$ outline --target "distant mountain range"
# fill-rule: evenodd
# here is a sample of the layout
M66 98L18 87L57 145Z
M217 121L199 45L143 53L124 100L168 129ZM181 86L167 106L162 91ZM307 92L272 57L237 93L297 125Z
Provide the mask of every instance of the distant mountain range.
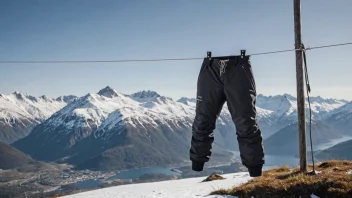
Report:
M159 165L187 161L190 142L192 121L195 115L195 98L182 98L176 101L152 91L142 91L129 95L120 93L110 87L106 87L96 93L91 93L82 97L68 96L55 99L49 99L43 96L38 98L16 92L9 95L0 95L0 126L5 126L5 130L0 130L0 140L10 143L16 140L12 145L36 159L48 161L67 162L75 165L79 168L84 168L104 170L116 170L147 166ZM265 96L260 94L257 98L257 117L262 130L266 145L283 144L292 141L297 131L294 126L297 121L296 98L288 94L273 96ZM320 97L312 97L311 100L314 120L318 121L314 127L324 129L326 136L315 143L324 142L341 136L340 130L335 129L338 125L334 125L337 115L347 115L352 112L348 107L350 103L344 100L330 99L324 99ZM215 153L212 159L223 160L228 160L232 155L224 150L238 150L236 131L227 107L225 104L216 124L215 139L213 151ZM322 130L316 130L315 134L320 135ZM343 135L349 134L349 130L344 130ZM348 124L348 119L344 122Z
M11 143L28 135L33 128L51 116L51 115L59 110L78 97L72 96L63 96L56 99L50 99L45 96L38 97L34 97L29 95L17 92L12 93L14 94L6 95L0 94L0 141L7 143Z
M260 108L258 112L259 125L263 128L264 138L266 138L270 136L281 129L293 123L297 122L297 99L294 97L288 94L273 96L264 96L260 93L257 97L257 106ZM310 99L312 111L312 119L317 120L328 119L333 111L338 109L349 102L345 100L331 99L324 99L320 97L311 97ZM306 100L306 121L309 121L309 114L308 103Z
M67 162L75 165L79 168L114 170L126 169L138 167L162 165L180 162L187 160L191 130L192 116L194 116L194 106L188 106L184 104L150 91L139 92L131 95L124 95L107 86L96 94L89 94L72 102L33 129L30 135L17 141L12 145L40 160ZM214 144L214 159L228 160L232 155Z
M332 126L346 135L352 135L352 102L350 102L339 108L335 109L328 114L331 115L325 118L324 117L324 121Z

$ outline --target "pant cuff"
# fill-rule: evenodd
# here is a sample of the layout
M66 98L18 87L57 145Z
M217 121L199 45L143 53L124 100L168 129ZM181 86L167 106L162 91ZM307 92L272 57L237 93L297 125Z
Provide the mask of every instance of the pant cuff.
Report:
M202 171L205 163L203 162L192 161L192 170L195 171Z
M250 177L258 177L262 175L262 166L258 166L260 167L248 167L248 169Z

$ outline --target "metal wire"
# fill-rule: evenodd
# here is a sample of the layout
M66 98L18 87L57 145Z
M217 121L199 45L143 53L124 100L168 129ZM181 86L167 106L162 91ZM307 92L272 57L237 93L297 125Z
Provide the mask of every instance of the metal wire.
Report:
M23 63L27 64L48 63L90 63L110 63L129 62L148 62L167 61L181 61L186 60L184 61L190 60L194 60L205 59L203 58L176 58L172 59L133 59L127 60L129 59L123 60L75 60L69 61L71 60L65 61L58 60L50 61L0 61L0 65L2 63L6 63L10 64L14 63L18 63L22 64Z
M309 50L316 49L325 48L334 47L348 45L352 45L352 42L347 42L349 43L345 43L335 44L322 46L312 47L308 47L304 50Z
M111 63L132 62L147 62L168 61L179 61L200 60L205 58L203 57L195 57L193 58L175 58L153 59L137 59L115 60L60 60L38 61L33 61L29 60L21 61L11 61L13 60L5 61L0 61L0 64L46 64L67 63ZM298 50L302 50L303 49L289 49L285 50L282 50L265 52L249 54L249 56L254 56L272 54L282 53L294 51ZM352 42L346 42L348 43L343 43L328 45L312 47L308 47L304 50L310 50L324 48L334 47L348 45L352 45Z
M283 50L277 51L268 52L258 53L251 54L248 56L253 56L262 55L271 54L282 53L287 52L296 51L296 49L291 49L287 50Z

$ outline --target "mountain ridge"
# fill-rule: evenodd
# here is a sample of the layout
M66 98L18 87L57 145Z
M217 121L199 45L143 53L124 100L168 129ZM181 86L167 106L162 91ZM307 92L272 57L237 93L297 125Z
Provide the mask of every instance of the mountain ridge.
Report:
M108 90L104 90L104 94L89 94L74 101L55 114L49 119L37 126L29 136L14 143L13 145L21 150L31 154L34 158L47 161L59 160L68 156L67 161L83 168L99 169L130 168L137 165L138 159L144 159L143 156L150 156L143 164L146 165L157 165L178 162L187 159L188 149L188 143L191 133L190 128L192 120L188 115L194 115L194 107L186 107L184 104L176 102L166 97L153 95L146 100L134 100L134 97L130 97L118 94L117 91ZM35 145L29 144L34 141L39 141L44 143ZM218 150L215 145L214 151L220 154L226 152ZM100 161L104 161L102 168ZM229 153L225 157L230 157Z
M51 99L45 96L36 97L26 94L18 92L14 92L14 93L6 95L2 94L0 96L0 141L2 141L9 144L28 135L33 128L38 124L49 118L51 115L67 105L67 102L72 102L76 97L71 95L67 96L63 96L55 99Z
M47 161L59 161L71 163L83 168L100 169L128 168L139 165L138 159L143 159L142 153L150 158L142 165L154 165L178 161L187 160L192 123L195 115L196 102L195 98L181 98L176 101L150 90L141 91L129 95L121 93L108 86L95 93L89 93L73 100L64 107L36 126L28 136L13 143L15 147L31 155L36 159ZM265 138L274 134L276 129L280 129L296 121L295 97L286 94L267 97L259 94L257 106L257 117ZM238 150L236 130L226 104L225 104L216 122L214 151L220 160L231 158L224 150ZM322 109L327 112L343 104L338 100L330 100L319 106L318 102L313 102L317 108L314 113L317 117L324 117L318 113ZM41 144L32 144L39 141ZM104 167L104 163L109 165Z

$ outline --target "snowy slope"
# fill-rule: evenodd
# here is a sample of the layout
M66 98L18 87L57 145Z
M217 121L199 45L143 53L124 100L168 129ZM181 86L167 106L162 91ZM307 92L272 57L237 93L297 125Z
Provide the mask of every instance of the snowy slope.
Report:
M31 130L35 126L51 116L51 115L65 106L70 102L76 98L73 96L63 96L56 99L50 99L45 96L37 97L32 96L18 92L14 92L14 93L7 95L0 94L0 127L1 125L0 134L0 141L3 141L7 143L11 143L27 135Z
M2 115L0 115L2 119L8 120L11 118L19 118L19 115L21 115L39 122L44 120L51 116L54 113L68 104L61 98L57 100L53 99L50 99L45 96L38 97L34 97L23 93L14 92L13 94L6 95L0 94L0 107ZM7 117L3 116L6 114Z
M326 116L324 120L345 134L345 135L352 136L352 102L350 102L332 111Z
M74 128L76 129L84 127L88 127L94 129L96 137L102 136L108 131L112 129L117 125L127 122L133 125L137 124L131 121L132 118L142 125L152 124L152 125L157 126L156 120L166 124L173 122L183 121L194 114L193 109L187 107L181 103L175 102L171 99L160 95L154 92L139 92L130 96L126 96L109 87L107 87L97 93L98 94L91 93L68 105L60 111L56 113L53 117L45 122L46 127L43 130L48 131L53 128L63 127L68 130L60 130L60 132L69 132L70 129ZM60 136L60 134L55 135Z
M273 96L265 96L260 93L257 97L257 101L256 105L260 108L265 110L269 113L261 116L258 110L258 117L260 126L262 126L267 133L263 133L265 138L269 137L279 130L285 127L290 124L297 122L297 105L296 98L288 94L279 95ZM313 120L320 120L328 116L330 112L346 104L348 102L344 100L330 99L326 99L319 97L310 97L311 101L312 115ZM309 109L307 98L305 104L306 110L306 114L309 115ZM310 117L306 116L306 117L307 122Z
M343 106L350 102L345 100L331 99L332 98L325 99L321 97L317 96L319 97L311 97L311 103L312 111L321 113L319 117L317 118L321 119L325 118L331 115L334 111L334 110L338 109ZM306 108L308 108L308 104L306 100ZM352 108L351 109L352 111Z
M200 182L206 178L204 177L176 180L158 182L152 183L148 183L125 185L101 189L67 196L64 196L64 198L143 198L196 198L200 197L217 198L234 198L234 196L224 196L216 195L208 196L212 191L223 188L229 188L247 182L250 178L248 173L235 173L233 174L227 174L222 176L227 179L208 182Z
M63 198L197 198L201 197L214 198L237 198L236 196L222 195L208 195L213 191L221 189L226 189L241 185L242 184L247 182L251 179L247 173L244 172L240 173L227 174L223 175L224 180L217 180L209 182L202 182L206 177L201 177L186 179L175 180L158 182L151 183L147 183L124 185L119 186L100 189L67 196L63 196ZM311 198L319 198L316 196L311 194Z
M97 127L113 112L118 109L132 107L137 105L137 102L133 101L132 99L112 90L105 88L97 94L89 94L76 100L68 105L60 111L56 113L51 119L47 120L46 125L55 128L61 125L65 126L67 129L83 127Z
M297 105L296 98L288 94L272 96L264 96L260 93L257 98L257 106L261 108L275 112L275 116L279 119L296 119L297 115ZM329 112L342 106L349 102L344 100L330 99L326 99L319 97L311 97L310 100L312 109L313 117L316 119L320 119L328 115ZM306 99L306 103L305 105L307 111L309 107L307 97Z
M194 106L195 106L196 102L196 99L195 98L191 98L183 97L181 98L177 101L187 105Z

